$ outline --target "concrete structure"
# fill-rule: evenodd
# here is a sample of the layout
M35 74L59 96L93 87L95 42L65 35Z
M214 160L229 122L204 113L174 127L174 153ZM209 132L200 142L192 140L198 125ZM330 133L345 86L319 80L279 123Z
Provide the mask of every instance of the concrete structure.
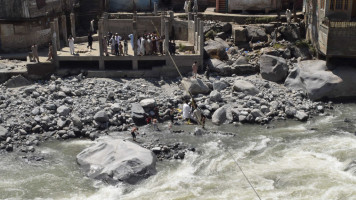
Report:
M302 10L303 0L216 0L216 11L222 13L244 11L264 11L267 13L270 11L274 10L283 9L293 9L293 7L297 10Z
M171 58L167 53L164 55L136 56L137 45L136 38L133 52L130 43L129 47L129 56L103 56L103 48L102 43L98 42L94 42L93 49L99 49L99 51L93 51L79 54L75 56L69 55L67 47L55 53L54 63L59 71L69 71L84 70L88 72L88 76L93 77L149 77L172 76L177 76L178 74ZM186 21L174 19L174 15L164 16L137 16L135 13L132 19L112 19L103 17L99 19L98 26L98 36L100 42L107 31L111 31L125 37L133 32L135 38L146 33L163 31L165 36L174 37L177 44L181 42L191 47L189 53L183 53L172 56L182 73L186 73L191 71L193 62L197 61L199 66L203 65L204 44L203 21L195 17L195 20L190 20ZM82 52L84 49L86 52L86 43L80 44L79 42L76 46L76 51ZM52 31L52 36L56 31L55 21L51 23ZM168 48L168 40L164 41L166 51ZM52 37L53 44L57 41L56 37Z
M54 18L58 17L58 27L66 27L66 19L62 15L63 11L72 10L75 0L53 0L49 1L43 0L0 0L0 52L12 52L16 51L21 52L29 51L31 45L35 43L40 47L47 46L51 40L50 31L51 33L50 22L54 20ZM63 40L62 44L65 44L64 39L65 33L64 31L57 37Z
M311 41L320 54L326 56L328 62L332 58L356 58L356 22L354 21L356 16L356 0L308 0L306 7L307 38Z

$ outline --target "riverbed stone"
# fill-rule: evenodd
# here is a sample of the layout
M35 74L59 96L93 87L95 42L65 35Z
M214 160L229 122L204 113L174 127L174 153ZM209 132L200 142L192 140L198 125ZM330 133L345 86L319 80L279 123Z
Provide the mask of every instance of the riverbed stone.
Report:
M141 125L145 124L145 112L142 106L138 103L132 103L131 106L131 116L133 120L136 125Z
M97 122L101 123L105 123L109 121L109 117L107 113L105 112L107 111L101 111L97 112L94 116L94 120Z
M63 106L58 107L57 109L57 113L61 116L66 116L70 113L70 109L66 106L63 105Z
M356 69L352 67L344 66L339 66L334 69L330 70L327 65L325 61L317 60L309 60L300 62L296 68L290 73L285 82L285 86L286 86L292 89L305 91L310 99L315 100L319 100L325 98L337 98L356 97L356 92L355 88L356 82Z
M227 120L226 113L226 107L222 107L218 109L214 112L214 113L212 117L212 123L217 125L221 125L222 124Z
M5 141L7 137L9 132L8 131L7 129L1 126L0 127L0 141Z
M243 80L237 80L234 82L233 89L238 92L242 92L249 95L255 95L259 93L259 91L251 82Z
M84 150L77 155L77 161L89 177L101 180L111 184L116 184L119 182L123 182L131 184L135 184L152 175L156 174L156 157L153 152L127 140L117 139L110 137L101 138L98 143Z
M151 108L155 107L156 103L155 99L144 99L140 101L141 106L144 108Z
M260 71L262 78L266 79L267 80L275 82L279 82L284 81L288 74L289 69L285 59L283 58L270 55L262 55L260 59Z
M193 94L193 95L202 94L206 94L210 93L210 89L202 80L198 79L183 79L182 82L183 87Z

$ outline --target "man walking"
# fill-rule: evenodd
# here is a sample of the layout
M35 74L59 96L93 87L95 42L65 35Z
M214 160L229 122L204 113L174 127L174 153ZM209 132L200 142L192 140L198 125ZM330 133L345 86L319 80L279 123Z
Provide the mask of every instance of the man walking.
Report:
M40 63L38 53L38 46L35 44L34 43L31 47L32 52L34 60L36 61L36 59L38 63Z

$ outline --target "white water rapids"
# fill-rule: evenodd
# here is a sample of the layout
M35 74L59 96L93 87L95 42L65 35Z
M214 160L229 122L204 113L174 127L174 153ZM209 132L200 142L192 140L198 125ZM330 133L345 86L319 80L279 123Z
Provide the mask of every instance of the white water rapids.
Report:
M129 200L217 200L234 199L249 200L257 198L227 151L228 148L237 160L263 200L312 200L316 199L329 200L351 200L356 199L356 137L354 133L356 129L356 105L341 105L329 116L320 116L307 123L301 123L292 121L275 123L271 124L269 130L265 126L251 125L214 127L210 129L236 133L235 137L219 134L211 134L200 137L180 134L162 136L187 143L189 142L196 147L197 152L187 154L185 159L181 161L174 160L158 162L158 173L140 184L131 186L126 185L108 186L84 177L75 161L76 154L92 143L88 141L54 142L43 144L39 149L45 156L45 161L27 164L19 156L14 154L0 155L0 199L93 199L108 200L112 199ZM346 117L351 119L352 123L343 122ZM184 127L189 130L194 127Z

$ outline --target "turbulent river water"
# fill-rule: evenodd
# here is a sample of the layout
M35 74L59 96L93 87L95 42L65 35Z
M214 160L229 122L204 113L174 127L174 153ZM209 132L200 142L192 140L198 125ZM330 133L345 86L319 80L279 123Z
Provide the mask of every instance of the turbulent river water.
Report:
M154 200L179 200L198 199L205 200L246 199L258 199L237 167L228 151L236 158L262 199L306 199L345 200L356 199L356 104L338 104L330 114L316 117L306 123L291 121L275 122L267 126L252 125L208 127L215 134L210 134L199 137L181 133L171 134L164 132L157 134L164 141L179 141L191 144L196 147L197 152L187 154L184 160L161 161L157 163L158 174L136 185L125 185L109 186L85 177L76 163L75 158L78 153L93 142L85 140L76 140L60 142L54 141L43 144L35 150L45 156L45 161L33 162L28 162L16 153L0 155L0 199L98 199L103 200L118 199L127 200L131 199ZM193 126L175 127L180 129L193 130ZM228 134L217 134L216 131L234 133L234 137Z

